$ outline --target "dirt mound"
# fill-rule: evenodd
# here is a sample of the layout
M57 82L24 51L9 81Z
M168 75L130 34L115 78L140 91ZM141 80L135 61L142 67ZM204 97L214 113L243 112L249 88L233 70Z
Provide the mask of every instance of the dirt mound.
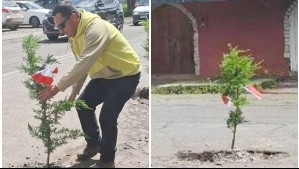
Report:
M9 168L47 168L45 163L40 162L36 161L34 162L30 162L22 164L24 165L19 166L9 165ZM61 166L63 165L59 162L54 162L50 164L49 167L50 168L66 168L65 166Z
M149 87L145 87L141 88L138 88L135 93L132 97L134 99L138 98L137 97L141 99L147 99L148 101L149 97Z
M260 161L278 158L287 157L288 155L287 153L283 152L262 151L256 150L244 150L232 151L228 151L222 150L224 151L207 151L200 153L194 153L190 151L185 152L181 151L177 153L177 157L182 160L192 161L197 160L203 162L219 163L219 164L223 163L232 162L251 162Z

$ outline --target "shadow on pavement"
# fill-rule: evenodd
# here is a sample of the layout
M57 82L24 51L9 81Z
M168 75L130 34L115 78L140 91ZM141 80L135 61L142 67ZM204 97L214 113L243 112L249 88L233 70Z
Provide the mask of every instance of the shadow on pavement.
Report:
M40 41L38 42L42 44L59 43L67 43L68 42L68 38L64 36L62 37L60 37L56 40L52 40L44 39Z
M33 27L30 25L20 25L19 29L41 29L42 32L42 25L41 25L37 28Z
M93 166L94 166L94 164L98 161L96 160L91 159L86 161L81 161L75 164L73 164L65 167L68 168L89 168Z

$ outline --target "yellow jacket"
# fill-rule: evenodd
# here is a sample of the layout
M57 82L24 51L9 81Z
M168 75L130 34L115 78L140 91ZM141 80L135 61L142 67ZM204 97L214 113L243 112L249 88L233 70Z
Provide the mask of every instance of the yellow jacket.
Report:
M59 90L63 91L70 86L73 85L73 92L78 94L88 74L91 79L99 78L114 79L137 74L141 69L140 61L138 56L124 37L113 25L106 21L101 19L99 16L82 10L80 19L76 35L69 39L70 45L76 58L77 62L67 74L61 78L57 85Z

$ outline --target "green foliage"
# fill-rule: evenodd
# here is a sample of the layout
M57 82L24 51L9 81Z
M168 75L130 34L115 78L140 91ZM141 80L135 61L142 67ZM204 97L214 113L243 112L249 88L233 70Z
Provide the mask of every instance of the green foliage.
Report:
M183 85L176 86L160 87L156 87L152 89L152 93L155 94L165 94L163 95L170 94L204 94L209 93L213 94L218 93L223 93L223 87L220 85L207 84L205 85L191 85L181 86Z
M44 60L37 55L36 51L39 47L38 42L39 38L32 36L34 35L30 35L28 36L23 38L22 45L23 50L26 54L28 56L24 57L23 58L23 62L24 61L20 67L18 67L19 70L31 76L39 70L39 67L44 67L51 64L58 63L58 61L53 57L54 56L48 55L46 59ZM30 77L26 80L22 82L24 83L26 88L29 89L29 97L32 99L37 99L37 92L40 90L45 88L46 87L35 83L34 82ZM41 64L39 64L43 62L45 63Z
M180 85L163 87L155 86L157 87L152 87L151 93L154 94L168 95L173 94L208 94L206 93L213 94L221 94L225 93L226 89L225 89L224 85L211 83L213 84L208 84L188 85ZM274 80L264 80L266 81L256 82L252 82L254 87L259 90L270 88L273 88L277 86L277 82ZM240 100L241 102L236 101L238 105L242 105L246 104L246 98L244 98L240 96ZM248 92L244 90L240 90L240 94L243 94Z
M37 95L39 91L47 87L36 83L32 80L31 76L39 70L43 68L47 65L58 63L56 59L52 56L48 55L46 59L44 60L37 56L36 51L39 47L38 40L39 39L31 35L24 37L22 46L25 53L26 53L26 57L23 57L24 62L18 69L27 74L29 78L23 82L25 86L29 91L29 95L32 100L38 100L38 108L33 110L34 114L35 112L34 118L40 121L39 125L35 127L28 124L28 129L31 135L32 136L42 140L46 149L45 151L47 154L47 167L49 167L49 163L50 155L56 148L64 144L66 144L68 139L74 139L78 137L84 135L78 130L71 130L63 127L59 129L60 125L59 121L65 114L65 112L69 110L73 107L78 107L87 109L88 107L82 100L70 101L66 99L58 101L49 101L42 103L40 103Z
M238 125L244 122L244 118L240 107L247 103L246 98L241 96L242 92L242 87L247 85L250 81L251 78L255 75L255 71L260 68L260 63L254 63L253 59L247 52L249 51L244 51L230 45L229 46L229 52L226 54L224 54L223 60L220 66L220 83L223 87L223 95L229 96L236 110L231 110L229 113L229 117L227 120L227 124L228 128L232 129L233 133L233 137L232 144L231 148L234 149L235 138L236 134L237 126Z
M127 17L131 17L133 13L133 11L128 9L128 7L127 3L125 3L121 6L123 7L124 16Z
M144 31L145 29L147 35L146 40L143 45L144 50L145 48L146 54L145 56L148 60L149 58L149 21L147 18L146 20L142 20L141 23L141 24L144 28Z
M245 118L242 115L242 113L240 109L237 110L239 111L231 111L229 114L228 121L227 119L227 124L228 128L233 128L239 124L241 124L245 122Z
M272 79L272 80L263 81L260 85L261 88L264 89L272 88L276 88L278 85L276 80Z
M34 35L30 35L28 36L23 38L22 45L23 51L28 55L25 57L23 57L23 61L24 61L20 67L18 67L19 70L28 74L28 75L32 75L33 74L39 70L39 67L44 67L51 64L58 63L58 62L52 55L48 55L46 59L44 60L38 56L36 52L39 47L38 42L39 39L38 38L33 36ZM38 65L43 62L45 62L41 65Z
M69 139L75 139L80 136L84 136L83 135L80 131L81 130L70 130L66 128L62 127L61 129L57 128L60 126L59 120L65 115L65 112L78 105L82 107L87 109L88 108L85 103L80 100L74 101L69 101L65 98L64 100L49 102L44 103L39 109L34 109L35 114L34 118L38 120L41 122L37 127L33 127L29 124L28 123L28 127L30 134L34 137L36 137L42 140L46 149L46 153L52 153L57 147L62 146L62 145L67 143L66 140Z
M220 83L224 85L225 89L225 93L233 99L234 99L240 94L236 92L239 91L240 87L245 86L250 80L250 78L254 76L254 72L258 69L259 69L259 64L253 63L253 58L249 55L246 54L247 51L240 50L235 47L234 48L230 46L230 50L228 54L224 54L224 59L221 64L220 67Z

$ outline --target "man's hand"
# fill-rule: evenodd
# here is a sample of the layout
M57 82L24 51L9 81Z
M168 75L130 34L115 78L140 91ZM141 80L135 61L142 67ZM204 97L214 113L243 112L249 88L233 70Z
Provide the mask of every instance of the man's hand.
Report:
M38 96L38 97L40 101L40 102L44 102L48 100L54 96L60 91L56 85L52 85L43 90L39 91Z

